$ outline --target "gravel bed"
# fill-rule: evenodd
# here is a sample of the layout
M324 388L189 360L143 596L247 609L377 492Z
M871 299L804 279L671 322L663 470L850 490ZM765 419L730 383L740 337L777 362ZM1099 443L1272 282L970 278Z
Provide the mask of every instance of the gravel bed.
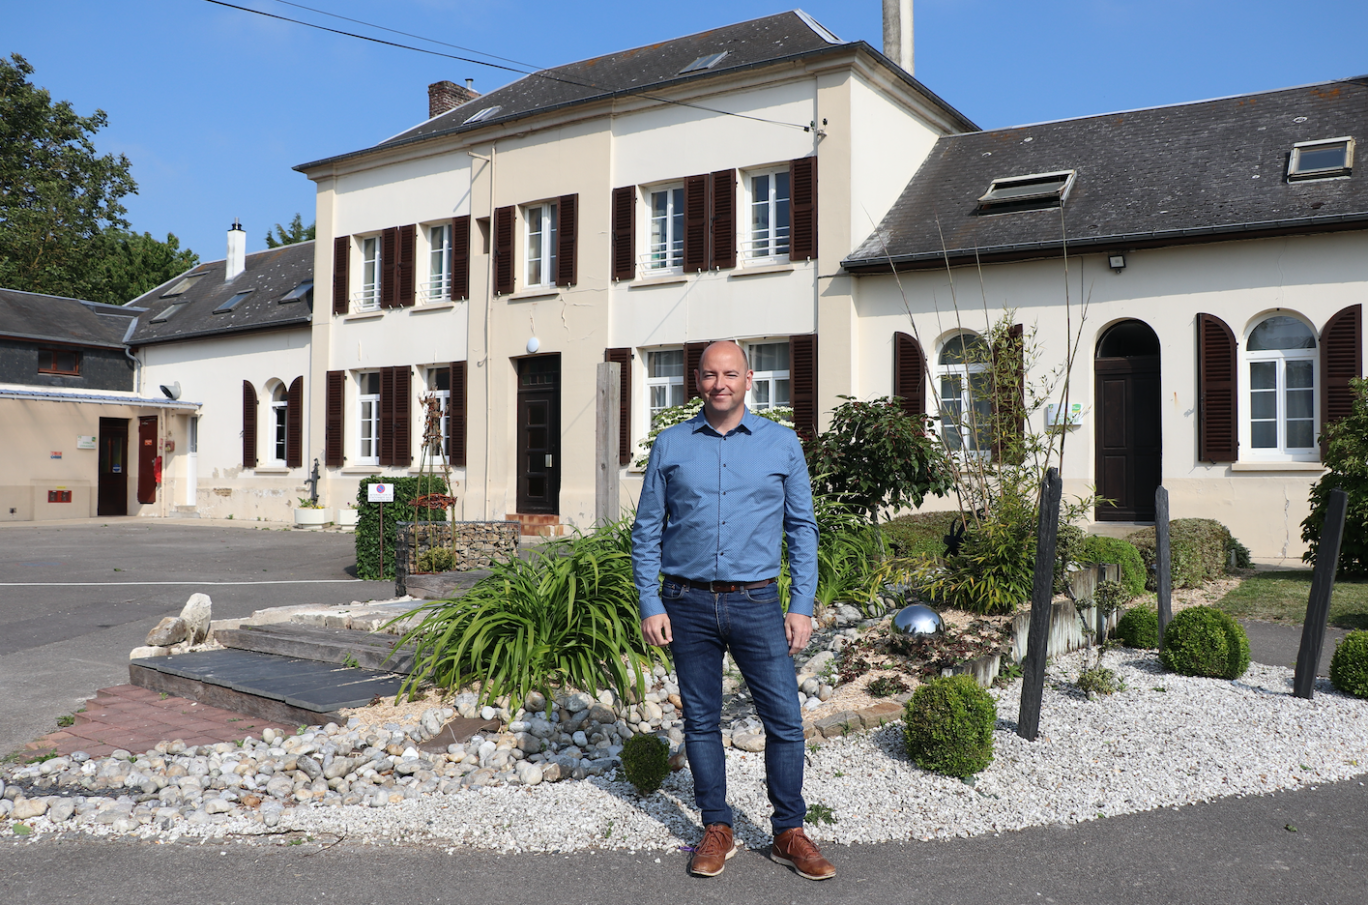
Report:
M999 713L994 762L970 783L923 772L903 755L899 725L824 742L811 748L805 786L808 803L826 805L837 822L808 827L815 839L841 844L970 836L1190 804L1232 795L1258 794L1345 779L1368 771L1368 702L1341 695L1322 679L1313 702L1292 697L1289 669L1256 664L1238 681L1185 678L1163 672L1153 653L1122 650L1104 654L1103 664L1116 672L1127 688L1112 696L1090 700L1074 686L1084 655L1063 656L1049 666L1038 741L1025 742L1014 732L1021 682L992 691ZM309 801L271 811L271 818L219 805L191 820L165 809L156 820L141 823L110 813L131 808L133 799L78 799L76 816L40 815L26 821L35 839L54 831L133 836L156 840L246 838L282 842L301 832L323 841L420 843L447 849L468 846L511 852L561 852L597 848L670 851L695 842L699 832L689 771L674 772L659 793L643 800L609 768L578 781L474 786L430 782L423 793L331 806ZM768 807L763 780L763 753L728 750L729 788L740 840L754 848L769 844Z

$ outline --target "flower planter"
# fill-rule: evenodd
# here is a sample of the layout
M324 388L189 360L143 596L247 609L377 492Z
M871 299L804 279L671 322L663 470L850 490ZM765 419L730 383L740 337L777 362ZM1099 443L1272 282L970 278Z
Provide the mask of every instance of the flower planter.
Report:
M335 523L340 527L349 527L353 528L357 525L359 518L359 510L348 508L338 509Z
M294 513L294 523L296 527L303 527L314 528L323 526L332 520L330 509L295 508Z

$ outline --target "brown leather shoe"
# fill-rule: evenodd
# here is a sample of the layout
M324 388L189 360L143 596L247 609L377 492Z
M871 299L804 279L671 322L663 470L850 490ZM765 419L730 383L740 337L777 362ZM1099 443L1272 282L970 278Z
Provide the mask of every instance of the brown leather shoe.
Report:
M800 876L813 880L822 880L835 877L835 867L821 855L816 845L806 835L802 827L795 827L784 831L775 836L771 851L771 860L793 867Z
M689 870L694 875L710 877L719 875L725 867L726 861L734 856L739 849L734 840L731 826L720 823L707 825L702 841L699 844L691 860Z

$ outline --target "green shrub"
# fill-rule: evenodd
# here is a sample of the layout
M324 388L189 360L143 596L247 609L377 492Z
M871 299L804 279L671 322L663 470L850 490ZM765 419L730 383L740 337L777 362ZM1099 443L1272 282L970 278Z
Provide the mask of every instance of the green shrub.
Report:
M391 479L373 476L363 478L358 489L357 498L358 519L355 531L355 542L357 577L366 580L394 579L395 574L396 523L415 520L415 510L411 503L414 498L434 493L446 494L447 486L443 478L424 475ZM393 484L395 492L395 502L382 504L367 502L368 486L375 483ZM417 512L419 521L447 521L446 510L420 508ZM383 573L381 569L381 505L384 517L383 532Z
M964 779L981 771L993 760L993 732L997 718L994 700L970 675L956 675L931 679L918 688L905 706L903 720L906 751L913 762L925 769Z
M1230 679L1235 679L1244 674L1250 663L1249 643L1244 630L1232 617L1212 607L1200 606L1178 612L1169 623L1164 634L1161 660L1166 669L1183 675Z
M1199 588L1205 581L1222 577L1226 572L1232 543L1237 543L1221 523L1211 519L1178 519L1170 521L1170 547L1172 587ZM1127 539L1136 547L1144 561L1147 574L1146 587L1154 591L1155 529L1150 527L1132 533Z
M1323 437L1327 449L1321 463L1329 470L1313 486L1309 497L1311 511L1302 524L1302 539L1309 546L1302 559L1313 563L1319 548L1322 526L1326 517L1330 492L1337 487L1343 489L1348 497L1345 523L1337 574L1342 578L1368 578L1368 381L1351 379L1354 396L1350 414L1325 429Z
M442 547L431 547L418 556L416 564L418 573L438 573L450 571L455 567L455 555L450 549Z
M1035 544L1034 527L1019 519L986 518L976 524L971 521L958 553L945 556L943 571L922 570L919 576L923 591L947 606L983 615L1010 614L1022 603L1030 599L1033 590Z
M916 512L898 517L883 523L880 527L893 555L906 558L927 556L940 557L946 553L944 538L949 532L953 523L960 517L960 512L953 510Z
M1059 524L1056 542L1056 558L1054 572L1053 593L1058 594L1064 593L1069 583L1068 565L1083 562L1083 543L1086 536L1082 528L1071 524Z
M669 773L669 743L655 735L642 733L633 736L624 744L621 756L624 775L642 796L650 795L658 790Z
M1091 696L1096 695L1108 696L1124 689L1125 685L1113 670L1099 665L1081 671L1076 683L1078 688Z
M1083 540L1081 553L1082 561L1094 563L1108 563L1120 565L1122 575L1121 580L1129 599L1144 594L1146 579L1146 565L1135 545L1124 539L1091 534Z
M1094 604L1104 616L1108 616L1120 609L1123 604L1129 599L1124 586L1120 581L1104 579L1097 583L1095 590Z
M1330 679L1335 688L1342 692L1362 698L1368 698L1368 631L1358 630L1351 632L1340 641L1332 657L1329 672Z
M1157 610L1148 606L1138 606L1128 609L1119 621L1116 630L1117 638L1127 647L1141 649L1157 649L1159 640Z

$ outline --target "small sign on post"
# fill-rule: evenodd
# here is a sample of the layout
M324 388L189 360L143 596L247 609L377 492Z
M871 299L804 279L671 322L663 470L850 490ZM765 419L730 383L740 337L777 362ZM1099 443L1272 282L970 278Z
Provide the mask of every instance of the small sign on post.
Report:
M385 483L374 483L367 486L368 496L368 502L379 504L379 569L381 581L383 578L383 563L384 559L383 546L385 530L383 507L386 502L394 502L394 485Z
M1347 508L1347 494L1339 487L1331 491L1318 545L1312 583L1294 676L1294 695L1310 700L1313 696L1315 678L1321 654L1342 540Z

